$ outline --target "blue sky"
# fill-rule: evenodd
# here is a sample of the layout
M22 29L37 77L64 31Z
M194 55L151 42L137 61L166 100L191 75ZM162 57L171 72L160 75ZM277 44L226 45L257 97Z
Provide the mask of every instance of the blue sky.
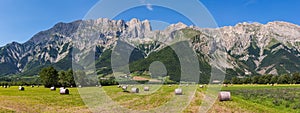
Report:
M58 22L73 22L71 21L82 19L85 15L99 0L0 0L0 46L10 43L14 41L22 43L30 39L35 34L40 31L49 29ZM266 23L272 21L286 21L300 25L300 0L200 0L210 12L219 26L223 26L234 25L240 22L255 22ZM173 12L167 11L162 8L152 7L149 6L144 8L136 8L140 15L136 15L133 11L128 11L116 17L116 19L123 19L128 20L133 17L136 17L142 19L151 19L164 18L170 22L168 23L177 23L178 21L182 21L187 24L191 24L189 20ZM147 11L154 14L145 13ZM168 17L161 15L169 15ZM137 0L139 3L141 0Z

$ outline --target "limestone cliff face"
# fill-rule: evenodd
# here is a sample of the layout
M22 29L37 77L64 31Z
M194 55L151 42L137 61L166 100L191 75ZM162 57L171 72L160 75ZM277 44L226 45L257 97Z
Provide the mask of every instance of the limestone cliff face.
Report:
M226 67L237 75L254 74L278 74L294 72L300 70L300 26L285 22L270 22L266 24L254 23L240 23L234 26L228 26L220 28L198 28L193 26L189 27L182 23L172 24L164 30L152 30L149 20L142 21L137 19L133 19L127 22L120 20L112 20L105 18L100 18L95 20L86 20L76 21L69 23L59 23L48 30L40 32L33 36L30 40L25 43L21 44L14 42L0 48L0 66L5 68L0 69L0 75L5 75L18 73L22 73L42 65L62 65L62 62L70 62L72 58L71 55L73 45L82 50L90 47L90 45L95 45L102 50L97 55L101 55L103 51L113 48L117 40L123 40L131 44L148 55L153 51L157 51L166 46L165 42L171 42L180 38L185 38L189 40L191 45L197 53L207 55L206 58L209 59L208 54L218 48L224 49L228 54L229 65ZM81 41L75 45L74 41ZM93 41L82 41L86 39L87 40L95 40ZM218 47L214 46L216 43Z

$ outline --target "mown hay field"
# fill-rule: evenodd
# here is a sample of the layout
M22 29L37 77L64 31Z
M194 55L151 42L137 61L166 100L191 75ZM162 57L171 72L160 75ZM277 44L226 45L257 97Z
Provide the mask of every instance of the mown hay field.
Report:
M228 85L228 87L223 87L222 90L231 92L231 101L221 101L223 102L216 101L208 112L213 113L221 113L219 112L230 113L234 112L251 113L288 113L292 112L296 113L300 113L300 85L278 85L274 86L266 85ZM48 113L59 112L68 112L89 113L91 111L85 104L79 93L77 88L69 88L70 92L70 95L59 95L59 89L51 92L49 88L39 87L35 87L33 88L25 86L25 91L19 91L17 85L9 88L0 88L0 112L28 112L33 113L44 112ZM167 103L175 96L174 91L179 86L175 85L170 87L165 85L158 88L153 92L142 95L125 92L116 86L105 86L101 88L97 87L85 87L78 89L87 93L93 93L93 91L104 90L106 95L110 97L110 99L125 108L136 110L149 110L163 105ZM199 107L205 94L206 88L198 88L190 103L182 112L189 113L199 112ZM140 93L145 93L140 85ZM116 110L111 112L117 112Z

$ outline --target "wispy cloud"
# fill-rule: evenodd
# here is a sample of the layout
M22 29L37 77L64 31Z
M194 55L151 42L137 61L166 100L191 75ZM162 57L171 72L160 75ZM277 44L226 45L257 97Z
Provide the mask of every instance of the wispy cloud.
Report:
M151 11L153 11L153 7L152 4L146 2L146 0L138 0L141 2L139 3L146 4L146 8Z
M256 3L258 1L256 0L245 0L244 6L248 6Z
M149 3L148 2L146 6L148 10L153 11L153 8L151 4Z

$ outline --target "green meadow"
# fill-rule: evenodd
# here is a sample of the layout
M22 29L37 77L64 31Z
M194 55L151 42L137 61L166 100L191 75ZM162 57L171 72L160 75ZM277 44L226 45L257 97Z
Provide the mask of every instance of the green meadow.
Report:
M168 107L173 106L181 102L187 101L185 95L191 95L186 92L192 92L195 87L197 87L195 94L192 94L192 98L190 102L187 102L185 109L181 109L183 113L190 113L199 112L199 107L205 94L206 88L201 88L191 85L187 87L185 86L172 85L171 87L167 85L159 86L150 86L150 91L146 92L142 90L144 86L143 85L133 86L141 88L139 94L134 94L129 92L125 92L116 86L93 87L73 88L67 88L71 91L69 95L60 95L58 87L56 91L50 91L50 89L42 87L35 87L33 88L25 86L25 91L19 91L17 85L9 88L0 88L0 113L19 112L26 112L35 113L44 112L48 113L59 112L76 112L81 113L92 112L94 107L98 109L103 105L109 106L111 103L102 103L100 102L111 101L125 109L129 109L137 111L145 111L153 109L158 109L162 106ZM273 86L267 85L228 85L228 87L222 87L222 91L231 91L231 101L223 101L221 102L217 100L209 110L208 112L213 113L225 112L227 113L231 112L268 113L300 113L300 85L277 85ZM183 95L175 95L174 90L178 87L183 87ZM110 107L102 110L104 112L117 112L115 111L109 111ZM177 102L172 99L174 98L179 98ZM128 86L129 91L132 86ZM173 105L170 101L174 101ZM180 100L181 97L184 100ZM111 107L114 107L112 103Z
M0 88L0 111L3 112L8 112L6 111L15 112L32 112L30 113L39 112L79 112L83 111L84 112L88 112L87 108L80 97L80 96L76 88L69 88L71 93L70 95L61 95L59 94L59 90L57 87L56 91L52 91L51 92L49 88L39 87L35 87L33 88L24 86L25 90L23 91L19 91L17 86L13 86L9 88Z

